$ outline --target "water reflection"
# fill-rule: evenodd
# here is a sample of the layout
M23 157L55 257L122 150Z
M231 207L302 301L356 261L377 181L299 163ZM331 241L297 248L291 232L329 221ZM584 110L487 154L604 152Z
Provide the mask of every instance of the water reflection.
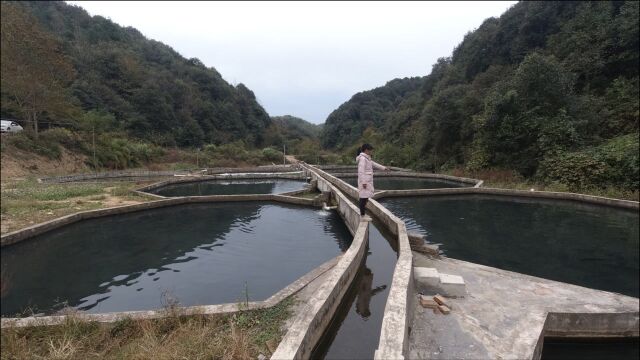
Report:
M365 266L362 272L362 274L358 282L359 285L358 288L356 304L356 313L357 313L364 318L368 318L371 314L370 308L370 304L371 298L380 292L386 289L388 285L381 285L376 287L372 289L373 281L373 273L369 268Z

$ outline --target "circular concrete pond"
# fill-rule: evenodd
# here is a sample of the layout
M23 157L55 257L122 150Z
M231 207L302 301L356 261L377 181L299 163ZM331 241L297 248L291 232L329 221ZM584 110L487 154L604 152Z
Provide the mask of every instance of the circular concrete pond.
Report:
M374 177L374 185L376 190L399 190L422 189L448 188L469 187L473 185L460 182L430 178L408 177ZM357 188L357 177L341 177L341 179L353 186Z
M304 180L283 179L266 179L221 179L202 181L169 184L146 192L168 197L191 196L222 195L253 194L275 194L301 190L305 187L306 183Z
M240 202L236 203L204 203L173 206L82 221L46 233L29 240L2 249L2 316L36 313L52 314L65 305L92 313L134 310L156 309L176 301L185 306L245 301L264 300L300 277L348 248L352 237L338 214L307 207L268 202Z
M457 195L455 196L403 197L382 199L382 204L405 221L409 231L420 232L427 235L427 241L441 244L440 249L449 257L540 277L623 294L638 297L639 269L639 212L573 202L478 195Z

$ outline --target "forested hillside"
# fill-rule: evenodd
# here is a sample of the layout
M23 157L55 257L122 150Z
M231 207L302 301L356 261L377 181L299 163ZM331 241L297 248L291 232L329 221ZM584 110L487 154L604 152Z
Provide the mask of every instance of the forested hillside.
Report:
M282 144L283 141L290 140L318 139L322 129L322 125L314 124L300 118L288 115L276 116L271 118L272 124L274 131L281 138L274 139L270 139L268 143L278 144ZM269 131L267 131L267 136L269 136Z
M398 97L392 96L398 80L383 87L356 95L329 116L322 137L324 147L344 150L350 155L356 144L366 140L376 142L378 159L398 165L440 171L463 167L469 171L492 168L515 170L524 176L567 184L573 188L592 186L616 186L638 190L639 49L638 1L609 2L519 2L500 17L487 19L478 29L466 35L450 57L443 57L434 65L430 74L420 80L419 88Z
M422 79L418 77L413 78L395 79L388 82L385 86L355 94L352 98L330 114L325 123L321 139L323 146L329 148L348 146L360 137L364 130L368 127L378 128L384 125L388 120L390 113L396 109L405 98L420 87L422 83Z
M199 146L206 143L219 144L241 139L250 146L263 145L263 133L270 124L269 116L256 100L251 90L241 84L233 86L226 82L214 68L205 66L196 58L186 59L165 44L145 38L139 31L130 27L124 28L100 16L91 16L83 9L60 2L6 2L2 1L2 117L17 118L46 128L49 124L81 127L86 122L86 114L90 112L102 119L107 131L117 130L160 146Z

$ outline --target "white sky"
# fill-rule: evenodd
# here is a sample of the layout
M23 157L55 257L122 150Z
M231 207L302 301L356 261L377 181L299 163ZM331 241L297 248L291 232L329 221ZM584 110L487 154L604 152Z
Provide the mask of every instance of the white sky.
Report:
M329 113L357 92L375 88L395 78L427 75L438 57L450 56L454 47L461 42L466 33L475 29L488 17L498 17L515 2L274 2L149 2L67 1L85 8L91 15L101 15L123 26L134 26L147 37L167 44L187 58L197 57L207 66L216 68L226 80L234 84L243 83L254 92L258 100L272 116L289 114L317 123L324 122Z

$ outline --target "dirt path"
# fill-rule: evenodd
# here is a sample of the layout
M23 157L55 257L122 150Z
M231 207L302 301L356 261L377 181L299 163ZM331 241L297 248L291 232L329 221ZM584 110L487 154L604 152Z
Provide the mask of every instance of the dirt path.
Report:
M285 155L285 159L288 163L293 164L295 164L299 162L300 161L296 159L295 156L291 155Z

